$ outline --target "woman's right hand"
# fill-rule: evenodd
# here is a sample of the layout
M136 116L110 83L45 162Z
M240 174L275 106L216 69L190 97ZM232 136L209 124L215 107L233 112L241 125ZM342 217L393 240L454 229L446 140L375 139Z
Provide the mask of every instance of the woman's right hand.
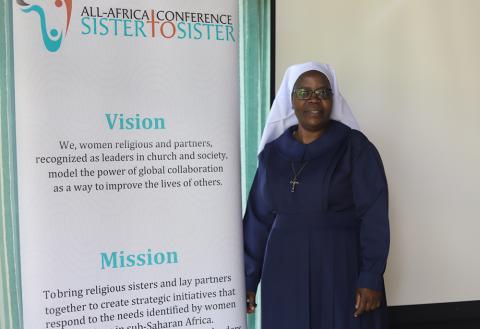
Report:
M247 310L247 314L250 314L255 312L255 309L257 305L256 302L256 294L255 292L247 291L246 296Z

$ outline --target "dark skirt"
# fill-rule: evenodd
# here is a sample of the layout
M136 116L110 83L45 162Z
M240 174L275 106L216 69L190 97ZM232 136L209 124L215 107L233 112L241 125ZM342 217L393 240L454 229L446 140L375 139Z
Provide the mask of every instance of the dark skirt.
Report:
M262 329L287 329L298 328L321 329L388 329L385 298L380 308L372 312L368 312L356 318L354 317L355 305L355 295L360 265L359 222L354 213L347 212L341 213L296 212L288 214L284 213L277 215L268 239L264 261L262 277Z

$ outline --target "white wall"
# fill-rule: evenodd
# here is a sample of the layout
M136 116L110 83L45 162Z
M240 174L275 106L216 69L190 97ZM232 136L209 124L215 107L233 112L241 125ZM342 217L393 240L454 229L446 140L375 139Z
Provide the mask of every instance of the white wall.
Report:
M480 0L306 0L288 1L276 1L276 66L277 88L286 67L294 63L310 60L332 63L336 68L341 90L351 106L363 130L379 149L384 162L390 187L391 249L387 273L387 297L390 305L400 305L473 300L480 300L480 55Z

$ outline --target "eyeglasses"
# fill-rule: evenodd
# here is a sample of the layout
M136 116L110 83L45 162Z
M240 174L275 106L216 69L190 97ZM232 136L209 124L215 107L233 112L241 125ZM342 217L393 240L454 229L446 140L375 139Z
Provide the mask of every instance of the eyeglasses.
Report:
M311 98L313 93L315 94L317 98L322 100L326 100L331 98L333 94L332 90L329 88L321 88L313 90L305 88L298 88L293 90L293 93L297 99L302 100L307 100Z

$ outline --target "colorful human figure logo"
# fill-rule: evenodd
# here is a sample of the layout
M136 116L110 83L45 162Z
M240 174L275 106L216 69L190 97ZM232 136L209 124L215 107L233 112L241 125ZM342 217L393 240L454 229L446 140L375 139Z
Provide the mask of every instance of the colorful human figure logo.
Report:
M64 26L58 27L52 27L48 24L44 8L38 4L34 4L28 3L22 0L17 0L17 4L22 5L22 11L27 14L33 12L37 13L39 15L42 38L46 48L51 52L56 52L60 48L64 35L67 34L70 23L71 14L72 10L72 0L53 0L56 9L61 10L65 12L65 17Z

